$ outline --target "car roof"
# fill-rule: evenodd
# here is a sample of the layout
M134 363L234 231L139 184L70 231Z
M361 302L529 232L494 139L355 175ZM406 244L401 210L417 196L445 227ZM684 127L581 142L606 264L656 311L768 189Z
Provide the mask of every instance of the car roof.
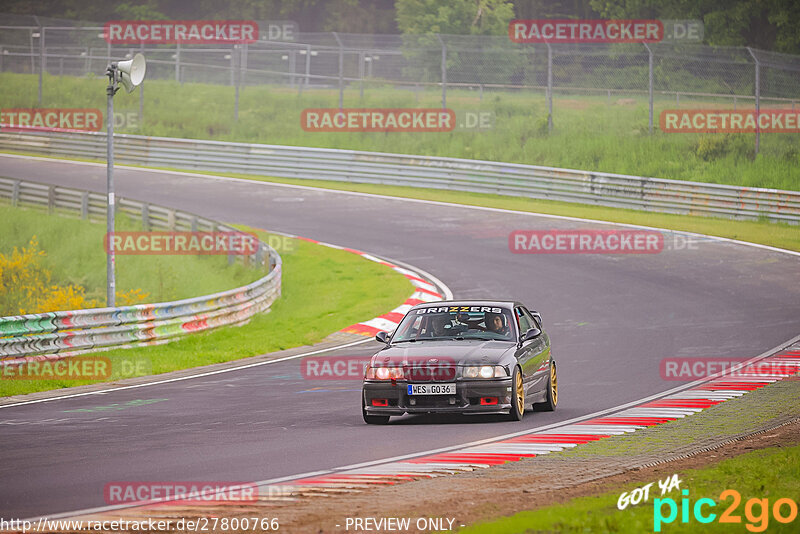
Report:
M412 309L427 307L444 306L488 306L510 308L517 306L523 306L525 305L518 301L496 300L484 300L476 299L474 300L449 300L426 302L415 305Z

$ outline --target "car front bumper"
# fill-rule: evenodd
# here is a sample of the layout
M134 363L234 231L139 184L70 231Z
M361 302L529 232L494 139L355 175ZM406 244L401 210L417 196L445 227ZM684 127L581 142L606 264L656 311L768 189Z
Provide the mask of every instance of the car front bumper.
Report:
M398 381L394 383L388 381L364 381L363 386L363 400L366 413L370 415L397 415L421 413L498 414L507 414L511 411L512 382L510 377L504 378L480 380L456 380L456 395L408 395L407 391L408 381ZM499 400L497 404L481 404L481 398L495 397ZM389 406L372 406L373 399L386 399Z

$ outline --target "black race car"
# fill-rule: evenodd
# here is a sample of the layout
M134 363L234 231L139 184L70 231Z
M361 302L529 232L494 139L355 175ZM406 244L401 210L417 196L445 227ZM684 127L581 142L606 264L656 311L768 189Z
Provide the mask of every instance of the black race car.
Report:
M520 302L480 301L442 301L418 304L410 309L393 333L379 332L375 338L386 345L371 358L362 386L362 409L364 421L369 424L386 424L391 416L412 413L506 414L511 420L521 420L527 405L537 410L553 411L558 401L556 363L552 357L549 337L543 330L540 313L528 311Z

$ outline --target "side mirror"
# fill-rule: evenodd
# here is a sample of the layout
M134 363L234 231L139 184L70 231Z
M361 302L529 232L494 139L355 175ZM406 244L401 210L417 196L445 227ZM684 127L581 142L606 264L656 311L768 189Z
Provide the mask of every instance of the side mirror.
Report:
M520 343L524 343L524 342L535 338L541 335L543 333L539 328L533 327L520 337Z
M381 331L376 334L375 339L380 342L387 344L388 342L388 333L385 331Z

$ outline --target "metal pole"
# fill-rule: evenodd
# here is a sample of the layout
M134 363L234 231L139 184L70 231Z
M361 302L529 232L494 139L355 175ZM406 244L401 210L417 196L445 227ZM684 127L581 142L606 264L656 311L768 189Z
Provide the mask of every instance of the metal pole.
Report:
M442 48L441 67L442 93L442 108L446 110L446 95L447 73L447 68L446 64L447 58L447 49L446 45L439 34L437 34L437 38L438 38Z
M339 70L338 74L339 78L338 82L339 86L339 109L343 109L343 43L339 38L337 32L332 32L333 35L337 42L339 46Z
M295 83L296 63L296 50L292 49L289 54L289 69L291 74L290 77L290 87L294 87Z
M755 61L755 119L756 123L755 140L755 154L758 154L760 149L760 128L759 124L760 114L760 63L757 57L751 48L747 46L747 49Z
M308 88L310 81L310 71L311 51L311 47L309 44L306 48L305 69L305 87Z
M648 43L643 43L646 48L648 52L649 76L648 84L649 90L649 132L652 136L653 130L654 109L653 94L654 85L653 80L653 53L651 49L647 44Z
M552 97L552 49L549 43L547 43L548 56L547 63L547 95L548 117L548 133L552 132L553 126Z
M359 53L359 68L360 90L360 99L364 100L363 99L364 93L364 77L365 65L364 67L365 59L365 55L363 51Z
M40 27L39 32L39 64L38 95L38 103L41 107L43 96L43 83L44 61L45 53L44 49L45 45L44 33L46 28Z
M180 63L181 47L180 43L177 43L176 46L175 77L176 81L180 83Z
M239 109L239 95L241 76L241 47L238 45L234 45L234 55L236 63L236 72L235 95L235 101L234 120L238 123ZM238 48L239 52L235 53Z
M139 123L140 130L143 126L143 114L144 92L144 88L143 84L139 86L139 117L138 115ZM144 54L144 43L140 43L140 53Z
M116 67L110 67L109 84L107 88L107 244L107 307L115 307L115 255L113 243L113 234L115 227L115 198L113 172L114 163L113 144L114 118L113 98L116 88Z

